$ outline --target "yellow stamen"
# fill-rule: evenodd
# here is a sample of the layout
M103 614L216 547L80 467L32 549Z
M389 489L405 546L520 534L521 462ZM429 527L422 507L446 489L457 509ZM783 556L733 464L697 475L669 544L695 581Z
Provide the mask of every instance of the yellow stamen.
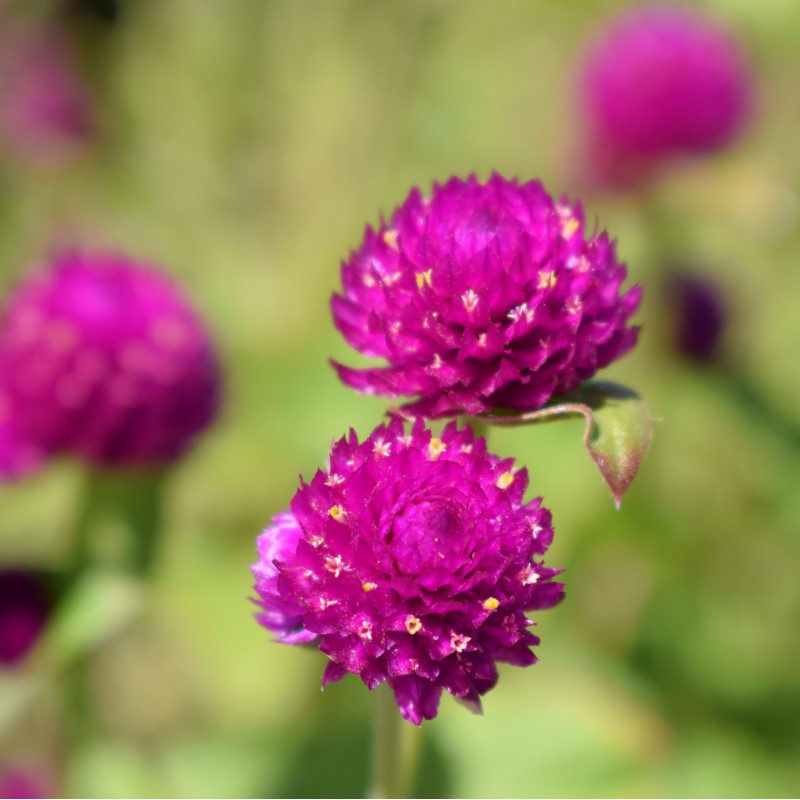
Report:
M447 445L438 438L434 437L430 441L428 449L428 455L431 460L436 460L446 449Z
M507 471L502 474L498 478L496 483L497 487L503 490L508 488L514 481L514 476L512 472Z
M555 273L552 271L544 271L540 273L539 280L538 289L548 288L553 288L557 281Z
M415 277L418 288L422 289L424 285L431 286L431 279L432 271L433 270L429 269L425 271L420 273L416 273Z
M422 624L420 620L416 617L410 614L405 621L405 627L409 634L414 635L422 629Z

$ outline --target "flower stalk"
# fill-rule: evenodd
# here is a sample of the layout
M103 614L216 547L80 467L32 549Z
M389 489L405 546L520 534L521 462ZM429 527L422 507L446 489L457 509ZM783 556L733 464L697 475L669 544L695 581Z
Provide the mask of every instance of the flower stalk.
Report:
M397 705L390 689L387 685L381 685L372 693L374 700L374 721L371 783L369 793L369 798L401 798L410 796L410 790L413 785L418 760L421 731L406 723L398 712Z

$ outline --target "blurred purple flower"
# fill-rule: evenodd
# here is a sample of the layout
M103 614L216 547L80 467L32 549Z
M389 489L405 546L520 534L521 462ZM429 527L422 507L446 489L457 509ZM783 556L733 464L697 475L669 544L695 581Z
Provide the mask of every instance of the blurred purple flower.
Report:
M0 772L0 798L13 798L17 800L33 800L39 798L46 798L48 794L36 779L26 772L18 769L11 769Z
M0 568L0 668L11 668L21 662L36 643L45 627L51 611L51 601L41 573L32 570Z
M720 337L725 327L726 315L724 299L719 287L710 280L688 273L673 274L667 281L666 290L668 305L672 315L672 325L675 349L683 355L697 361L712 361L716 356Z
M6 477L15 477L44 457L61 453L77 454L98 465L126 467L151 466L166 463L180 456L217 413L220 393L219 366L206 329L178 289L165 275L121 255L72 253L57 255L48 267L28 276L10 297L0 320L0 411L0 445L7 444L10 450L0 453L0 466L6 467ZM26 457L20 464L20 448Z
M627 270L616 260L614 245L606 234L585 235L582 206L554 201L537 180L520 185L495 174L484 184L473 176L434 185L431 198L424 198L416 188L377 233L368 227L361 248L342 265L343 294L332 296L333 320L350 345L366 355L386 359L389 366L358 370L334 363L342 380L357 391L388 396L420 395L408 410L429 417L481 413L498 406L528 411L542 406L554 395L566 393L635 346L638 329L626 326L641 300L638 286L619 294Z
M498 682L497 661L526 666L538 661L529 648L539 643L524 612L552 607L562 599L564 586L551 580L560 570L546 568L540 560L553 538L549 511L541 506L541 497L524 504L528 472L487 452L485 439L475 439L471 429L458 430L454 421L436 438L418 418L409 436L397 418L359 443L354 432L333 445L329 472L319 471L308 485L303 482L290 507L299 530L289 523L281 528L286 537L285 556L272 560L275 550L260 543L261 559L254 568L260 587L262 575L280 575L260 597L267 609L273 605L276 592L284 607L302 608L302 628L320 639L319 649L329 657L322 685L342 679L348 672L357 674L370 690L387 680L404 718L416 725L435 716L444 689L477 712L481 697Z
M277 635L278 641L288 644L303 644L317 640L317 635L304 629L302 621L304 607L294 597L287 600L282 598L278 588L279 571L275 563L289 560L293 555L299 542L303 537L303 532L291 512L285 512L275 517L272 526L267 527L257 539L259 559L252 567L253 574L256 580L255 588L261 599L255 602L264 609L256 617L259 623Z
M584 57L581 67L583 113L587 119L588 155L596 174L610 182L625 183L635 179L649 164L674 155L702 153L718 149L733 139L747 121L752 104L750 70L739 42L717 22L686 6L656 4L632 7L598 32Z
M0 35L0 133L5 149L14 157L24 162L47 165L59 164L74 156L94 135L93 112L89 90L76 67L68 41L56 30L43 27L34 28L3 17Z

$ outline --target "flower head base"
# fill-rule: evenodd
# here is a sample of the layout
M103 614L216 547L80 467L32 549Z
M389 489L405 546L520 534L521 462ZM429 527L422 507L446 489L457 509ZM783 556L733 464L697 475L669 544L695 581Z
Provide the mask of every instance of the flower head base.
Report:
M717 23L686 6L657 4L633 7L596 36L582 63L582 98L590 136L589 151L599 177L623 183L645 169L646 164L670 156L714 151L728 142L741 130L751 108L750 74L739 43Z
M403 716L416 725L435 716L443 689L475 709L497 680L497 661L527 666L537 661L530 649L539 639L530 632L525 612L550 607L562 599L563 587L551 579L559 572L539 562L553 538L549 514L538 499L523 503L527 473L486 452L486 442L450 423L437 441L418 419L409 436L396 419L360 443L354 433L333 445L329 473L321 471L298 491L290 507L299 530L287 521L281 558L268 559L277 549L259 544L261 558L254 568L262 604L268 611L293 614L301 608L302 630L319 641L319 649L330 657L322 685L339 680L348 672L357 674L370 689L388 680ZM280 627L262 617L261 622L274 631ZM344 510L341 515L331 515L332 507ZM333 473L344 479L332 484Z
M151 466L168 462L179 456L216 415L219 398L219 367L205 328L170 280L152 269L117 255L69 253L56 257L51 267L28 276L10 297L0 321L0 466L6 465L5 477L14 477L48 456L66 452L81 455L94 464L128 467Z
M343 293L331 299L335 324L352 346L368 356L386 358L389 366L358 370L335 364L342 381L356 390L388 396L420 395L408 410L430 417L487 412L496 405L526 411L543 406L553 395L567 393L635 345L638 330L626 325L641 301L638 287L619 295L627 271L617 262L613 244L606 234L586 235L581 206L554 202L538 181L520 185L495 174L485 184L472 177L435 186L429 199L414 190L378 232L368 229L362 246L342 267Z

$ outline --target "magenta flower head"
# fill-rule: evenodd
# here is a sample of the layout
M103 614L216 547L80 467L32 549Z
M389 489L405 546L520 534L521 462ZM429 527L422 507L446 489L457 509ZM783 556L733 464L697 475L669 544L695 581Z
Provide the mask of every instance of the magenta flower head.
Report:
M495 174L484 184L473 176L434 186L429 199L415 189L378 232L368 228L361 246L342 267L343 294L332 296L333 320L350 345L368 356L387 359L388 366L355 370L335 363L341 380L358 391L389 396L420 395L408 410L427 417L482 413L497 406L526 411L541 407L554 395L567 393L634 346L638 329L626 325L641 300L639 287L619 294L627 270L616 259L614 246L605 233L586 234L581 206L553 200L537 180L521 185Z
M61 453L79 454L95 465L117 467L147 467L165 464L180 456L217 413L220 391L219 366L205 327L172 281L152 268L119 255L70 252L56 256L48 267L28 275L10 296L0 320L0 444L9 448L0 457L8 478L23 474L44 458Z
M597 34L588 49L581 67L582 99L591 141L589 147L603 170L617 171L672 156L713 151L728 143L742 129L752 105L750 71L739 42L717 22L686 6L657 4L632 7Z
M538 499L522 502L528 481L526 471L487 452L485 439L475 439L470 429L458 430L454 421L436 438L418 418L408 436L397 418L359 443L354 431L333 446L329 471L318 471L309 485L304 482L290 505L294 522L286 515L259 540L260 559L253 568L263 608L289 616L293 632L304 630L330 659L322 680L323 686L353 672L371 689L388 680L403 718L415 724L435 717L443 690L479 711L480 698L498 682L497 661L526 666L538 661L530 649L540 641L530 631L526 612L553 606L562 598L563 586L551 579L560 571L545 567L541 560L553 537L549 513ZM284 625L273 616L259 620L271 630L281 632ZM274 544L283 533L285 544ZM283 557L269 558L279 550Z
M15 798L19 800L33 800L38 798L56 797L55 782L49 774L49 770L27 764L25 766L10 764L0 765L0 798Z
M52 603L41 573L23 569L0 568L0 669L13 667L22 661L38 640L46 625L52 609Z

